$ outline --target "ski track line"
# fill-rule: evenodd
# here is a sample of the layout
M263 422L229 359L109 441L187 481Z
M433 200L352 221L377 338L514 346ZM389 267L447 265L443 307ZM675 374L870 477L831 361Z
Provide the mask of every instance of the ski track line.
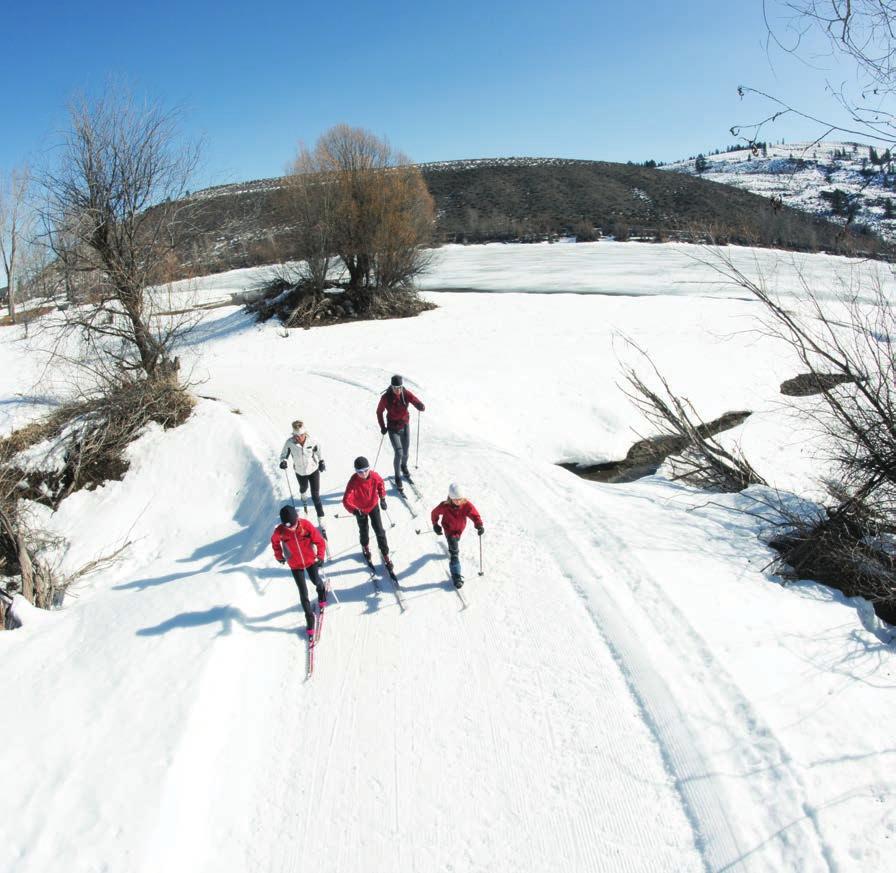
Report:
M301 704L291 701L290 710L297 705L303 705L306 716L305 722L324 726L330 718L329 741L323 754L318 748L311 748L314 763L307 781L309 788L303 792L306 808L302 831L295 849L288 855L284 869L298 873L307 867L307 845L318 846L319 831L314 825L315 819L323 816L323 800L326 793L331 757L340 746L335 741L342 727L342 720L346 713L346 702L349 688L361 680L358 654L367 648L370 622L359 621L345 662L342 666L342 679L336 699L327 711L322 706L325 688L320 683L325 677L317 674L304 685ZM300 742L294 745L294 754L284 769L284 773L303 775L309 752ZM319 735L321 731L306 724L307 730L296 734L301 737L308 734ZM348 706L348 717L354 724L355 708L353 704ZM287 724L291 721L288 717L274 719L275 723ZM333 661L337 649L332 644L328 653ZM294 788L295 780L290 779L288 784Z
M614 844L616 851L610 856L604 849L610 837L607 832L599 833L596 824L608 806L607 798L600 797L588 770L571 763L559 772L552 765L563 757L564 747L559 744L553 724L554 713L564 695L554 696L554 706L549 706L544 671L549 670L552 677L571 674L587 677L594 666L580 662L581 652L575 647L558 647L555 636L548 640L536 625L530 598L511 598L509 604L512 614L508 615L502 589L477 581L472 602L485 597L490 601L474 612L462 614L468 649L476 652L473 637L489 651L489 656L477 658L472 673L489 722L490 745L507 785L506 804L521 827L527 849L524 858L501 859L516 869L543 869L546 862L554 869L582 871L641 871L647 858L627 844ZM495 720L494 709L500 707L508 685L513 685L513 696L519 700L551 753L526 761L525 770L514 756L514 737L507 734L507 718ZM509 670L508 664L529 664L524 675L535 681L523 682L518 670L503 681L496 680L493 665L495 657ZM509 654L491 650L512 625L517 630L510 635L515 648ZM525 772L526 781L537 785L548 805L541 803L534 812L529 789L521 783ZM581 609L581 601L570 591L568 598L570 608ZM568 670L568 655L573 651L578 672ZM633 823L639 816L628 807L624 820ZM569 756L583 754L579 742L574 743ZM447 562L446 542L440 537L439 547ZM598 717L588 706L589 723ZM517 652L519 647L524 654L522 662ZM469 569L469 558L463 558Z
M699 684L708 695L712 694L719 709L734 710L740 727L735 732L728 728L733 747L738 746L747 756L746 768L747 775L767 770L776 774L775 801L780 804L782 787L791 803L791 811L786 815L775 809L779 835L786 846L790 843L788 829L803 821L810 827L802 828L821 856L815 860L823 863L826 870L837 870L833 851L820 831L814 809L808 800L806 785L792 764L792 759L768 725L764 722L728 672L722 668L700 634L689 622L672 599L656 582L651 574L631 558L632 575L649 584L655 597L662 602L662 610L675 621L662 624L659 631L670 649L680 648L682 636L670 633L671 626L685 631L707 679ZM772 807L768 793L759 785L753 785L749 780L745 783L753 797L756 807L768 812ZM793 843L794 860L803 870L808 858L805 845ZM595 525L608 539L613 538L620 544L619 537L606 530L604 523L595 519ZM748 737L756 737L756 743L746 741ZM722 724L731 725L727 718ZM774 833L765 840L774 839ZM750 851L756 852L761 844Z
M684 681L695 673L710 674L709 683L701 686L704 699L719 709L713 724L727 727L734 747L759 736L761 744L752 744L757 759L751 768L777 773L776 788L788 788L786 795L763 796L748 782L748 787L765 818L774 810L784 848L790 851L795 870L833 870L832 852L823 839L805 796L805 789L789 762L788 755L702 641L668 596L629 553L624 566L607 567L603 575L588 568L594 564L562 530L545 524L538 535L562 539L562 547L555 552L572 556L558 562L566 576L582 596L614 653L663 753L695 831L697 845L709 870L757 869L768 869L768 861L753 855L764 843L749 848L730 825L743 812L719 783L711 762L705 759L699 737L643 648L629 642L638 637L623 629L629 624L603 579L613 576L625 582L631 592L646 583L676 621L654 624L655 633L678 659L699 667L677 671ZM615 556L627 555L624 541L610 531L597 512L590 511L590 517L600 539L616 543ZM548 477L541 477L540 487L556 496L559 505L573 502ZM794 838L785 830L802 821L808 822L808 847L805 838L792 846L788 845ZM534 502L532 487L518 477L511 481L503 471L498 471L509 487L527 491ZM576 579L589 578L601 586L596 598ZM593 556L605 564L606 560L598 549ZM782 809L784 799L789 801L787 810ZM726 692L719 701L719 688Z

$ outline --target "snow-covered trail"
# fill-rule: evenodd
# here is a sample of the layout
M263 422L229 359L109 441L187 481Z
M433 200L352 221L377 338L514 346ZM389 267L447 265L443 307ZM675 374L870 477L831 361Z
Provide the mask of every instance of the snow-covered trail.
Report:
M130 538L124 561L83 584L61 612L42 615L0 640L2 670L0 838L14 873L137 871L320 871L888 870L886 836L896 834L891 739L879 723L894 692L891 651L842 599L812 585L783 590L760 571L769 558L751 522L728 512L741 498L707 498L659 479L613 488L581 481L550 462L625 454L633 415L617 388L612 336L619 329L654 350L707 416L731 408L760 408L794 366L747 332L750 306L733 301L446 295L441 308L418 319L334 327L280 338L274 326L257 327L236 310L209 315L183 355L209 397L183 428L142 438L125 481L67 499L57 514L58 529L77 532L65 561L74 567ZM389 540L408 595L404 614L388 587L375 596L359 556L354 519L334 517L355 455L375 456L380 438L373 414L378 394L398 369L425 400L418 481L425 497L417 522L391 492ZM342 603L329 609L314 678L305 683L304 623L291 575L273 561L268 539L290 482L277 467L280 447L295 416L322 442L328 468L322 479L332 559L327 571ZM485 519L485 576L477 577L479 542L470 528L462 541L468 610L448 587L444 552L425 522L453 479L462 481ZM392 462L386 443L376 468L387 476Z
M267 559L271 581L256 611L273 616L269 627L291 633L240 634L242 653L224 659L241 665L230 681L243 724L221 752L230 770L214 801L234 798L232 820L247 825L204 843L205 869L301 870L312 852L320 870L698 870L703 866L662 758L618 667L579 598L552 568L550 543L534 542L523 521L530 510L488 485L496 464L512 468L520 461L498 451L480 452L469 472L482 484L476 500L494 517L486 537L486 576L478 578L475 533L464 540L469 608L464 610L447 581L444 551L428 528L428 509L441 499L454 452L472 449L433 432L429 444L440 446L418 482L427 500L417 521L397 497L389 494L390 543L406 592L407 611L402 614L386 580L377 596L359 559L354 519L331 517L345 479L328 464L326 498L332 559L327 572L342 602L329 611L314 678L304 684L305 649L290 576ZM269 397L256 386L244 393L231 384L225 398L275 453L280 444L267 411L277 405L276 387ZM328 431L351 433L370 408L370 390L343 383L327 388ZM168 820L177 832L157 844L177 845L203 831L193 819L206 813L188 799ZM378 468L386 474L389 460L383 452ZM251 748L242 746L247 735L257 738Z

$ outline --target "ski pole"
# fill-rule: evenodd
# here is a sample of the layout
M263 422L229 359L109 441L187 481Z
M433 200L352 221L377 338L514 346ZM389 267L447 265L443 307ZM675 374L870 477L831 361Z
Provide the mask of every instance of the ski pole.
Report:
M338 596L333 588L329 577L324 576L325 585L325 589L328 594L332 594L336 604L341 604L341 602L338 597Z
M419 469L419 455L420 433L420 414L418 410L417 420L416 435L416 450L415 465L415 469Z
M478 574L480 576L484 576L483 563L482 539L479 535L480 567Z
M378 448L375 459L373 467L375 468L378 460L379 455L381 451L385 435L386 434L381 434L381 441Z
M382 509L385 514L390 524L390 527L393 528L395 527L395 522L392 520L390 515L386 509Z
M286 478L287 483L293 508L295 508L295 500L292 491L287 469L284 469L284 474Z

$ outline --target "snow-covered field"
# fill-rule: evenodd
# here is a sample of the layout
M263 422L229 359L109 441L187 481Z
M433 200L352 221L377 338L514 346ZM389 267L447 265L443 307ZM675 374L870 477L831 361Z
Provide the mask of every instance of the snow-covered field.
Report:
M645 427L618 387L626 335L649 351L672 383L708 418L733 408L756 412L734 433L773 483L811 493L814 444L777 390L799 370L791 356L756 327L757 306L673 245L595 244L442 248L424 285L439 307L419 318L294 331L285 339L275 324L256 325L234 306L208 311L182 356L205 396L187 425L167 433L152 430L133 446L126 479L67 499L49 523L71 538L64 564L71 569L130 540L120 563L86 579L57 613L27 613L22 630L0 634L3 692L0 698L0 842L9 871L457 871L889 871L896 832L894 751L890 721L896 687L891 637L866 606L811 583L783 586L764 569L772 556L760 539L754 494L707 497L657 476L625 487L586 483L555 464L620 458ZM428 406L419 418L419 520L390 490L388 534L409 607L403 614L388 588L376 596L360 559L354 520L334 516L355 455L376 456L380 439L373 409L392 372L400 372ZM319 438L328 464L322 479L332 560L326 571L342 603L329 611L313 680L305 682L304 624L292 578L274 562L268 539L289 491L276 462L296 416ZM11 328L0 334L0 431L42 412L63 386ZM444 551L424 521L453 479L462 482L485 520L483 577L473 530L461 542L467 610L448 586ZM233 271L178 290L204 300L224 299L258 280L258 271ZM772 253L741 250L737 262L762 268L781 293L799 290L790 259L773 274ZM800 259L803 273L827 288L846 280L845 260L816 256ZM392 461L384 447L376 467L385 475Z

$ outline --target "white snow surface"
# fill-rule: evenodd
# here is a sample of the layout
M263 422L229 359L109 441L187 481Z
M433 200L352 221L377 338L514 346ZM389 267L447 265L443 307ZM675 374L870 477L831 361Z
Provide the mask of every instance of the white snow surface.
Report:
M770 144L756 154L745 148L705 156L708 168L702 173L697 174L693 158L664 165L661 169L696 175L708 180L741 188L761 196L778 197L788 206L821 216L844 225L845 218L832 213L831 204L821 194L840 190L855 200L856 208L854 223L867 226L892 243L896 238L896 220L893 216L896 199L893 189L893 171L888 162L872 163L872 146L851 142L814 141ZM877 151L878 162L888 150L881 146Z
M708 496L656 476L627 486L587 483L555 463L620 458L645 427L621 391L620 360L633 360L621 336L634 338L707 419L732 408L756 413L725 438L739 442L773 485L811 494L820 448L799 409L784 405L778 385L799 371L789 351L757 328L758 306L690 260L679 245L449 247L438 251L426 288L472 289L467 293L426 292L439 308L416 318L283 332L273 323L258 326L236 306L209 310L181 354L204 396L188 423L167 433L153 427L131 447L126 478L67 498L47 522L70 541L61 568L69 571L130 541L121 561L82 580L60 610L44 613L15 604L24 627L0 635L3 693L0 701L0 841L10 873L121 871L665 871L882 871L891 869L896 826L893 738L894 645L867 605L810 582L785 585L765 569L773 555L760 539L762 504L771 491ZM305 682L304 621L291 575L275 562L268 542L280 508L298 488L277 466L280 446L297 416L320 442L328 465L322 483L331 556L325 570L341 604L329 606L314 675ZM392 468L373 416L377 398L396 371L428 406L414 421L412 465L425 500L407 506L389 489L387 532L408 605L402 613L386 579L378 596L359 557L357 529L338 504L355 455L366 454L385 477ZM59 398L30 341L8 327L0 336L0 432L34 418ZM467 609L447 584L445 552L426 521L452 479L462 482L485 520L483 577L478 576L480 543L470 526L461 541ZM260 271L235 271L191 284L197 297L209 301L252 286ZM800 263L821 292L845 280L846 260L813 255ZM800 291L787 255L774 278L783 295ZM745 264L772 271L773 253L731 250Z

